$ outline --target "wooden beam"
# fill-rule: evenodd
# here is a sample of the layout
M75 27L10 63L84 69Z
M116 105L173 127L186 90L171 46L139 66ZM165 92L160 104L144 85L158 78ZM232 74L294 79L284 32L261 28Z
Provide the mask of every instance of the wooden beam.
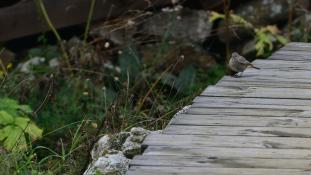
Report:
M35 0L26 0L11 6L0 9L0 41L4 41L16 38L39 33L48 30L46 23L42 18L36 5ZM60 28L85 23L89 12L90 0L44 0L44 3L50 18L56 28ZM133 1L131 0L127 1L123 0L96 0L96 4L94 9L93 20L94 21L102 19L104 20L117 17L131 10L144 10L153 6L159 6L169 4L170 0L152 0L148 1L142 0Z

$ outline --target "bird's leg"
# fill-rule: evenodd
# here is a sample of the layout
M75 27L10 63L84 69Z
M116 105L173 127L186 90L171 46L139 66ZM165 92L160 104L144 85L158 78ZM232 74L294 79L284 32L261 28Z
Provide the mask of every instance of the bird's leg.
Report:
M243 73L242 71L240 74L240 77L242 77Z

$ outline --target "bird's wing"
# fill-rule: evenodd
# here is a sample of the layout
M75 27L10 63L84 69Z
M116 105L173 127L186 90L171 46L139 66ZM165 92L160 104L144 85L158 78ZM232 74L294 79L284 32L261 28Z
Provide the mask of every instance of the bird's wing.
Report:
M251 63L244 58L245 57L239 56L236 58L239 63L244 64L249 64Z

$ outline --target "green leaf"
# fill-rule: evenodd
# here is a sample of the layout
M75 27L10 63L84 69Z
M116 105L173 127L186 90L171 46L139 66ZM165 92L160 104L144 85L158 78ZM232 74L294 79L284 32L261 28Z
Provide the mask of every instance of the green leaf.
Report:
M26 140L22 129L16 126L10 125L9 125L0 130L0 140L4 140L3 144L4 146L7 150L11 150L14 148L25 148L26 144ZM16 147L14 146L17 145Z
M16 125L22 129L23 130L25 130L28 125L30 121L30 119L29 118L21 117L16 117L14 123Z
M6 125L12 123L13 123L14 119L10 114L5 111L1 110L0 113L0 125Z
M26 133L29 134L29 135L33 141L34 140L42 137L43 130L38 127L32 122L31 121L28 125L28 126L25 130Z
M0 100L0 109L4 109L4 110L8 108L18 109L19 107L19 105L17 101L9 98L3 98L1 99Z
M19 111L16 109L19 109L20 106L17 101L9 98L4 98L0 99L0 110L3 110L10 114L12 117L16 117L17 116Z
M42 135L43 130L38 127L32 122L31 122L29 118L21 117L17 117L14 122L14 124L21 128L23 131L30 135L30 136L33 140L41 137Z
M8 150L24 148L27 146L26 142L25 133L27 133L33 140L42 137L42 130L35 125L27 116L27 114L32 112L31 108L27 105L19 105L17 101L12 99L6 98L2 98L0 101L0 126L4 126L0 128L0 141L2 141L2 145Z
M253 27L253 25L247 21L242 17L234 14L231 14L230 17L231 17L233 22L236 24L242 24L246 27Z
M30 106L28 105L19 105L19 109L26 113L32 113L33 112Z
M225 17L225 15L223 14L218 13L218 12L213 11L209 13L211 14L210 15L209 22L213 22L212 23L219 19L224 19Z

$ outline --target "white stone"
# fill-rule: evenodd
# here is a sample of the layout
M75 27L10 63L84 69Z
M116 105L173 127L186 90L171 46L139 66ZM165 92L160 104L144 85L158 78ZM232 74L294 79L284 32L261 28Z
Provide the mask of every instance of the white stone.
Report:
M129 165L130 159L127 159L120 151L116 154L113 154L105 156L100 157L92 164L89 167L84 173L84 175L94 175L100 173L98 174L107 175L123 175L125 174L127 170Z
M102 137L98 140L98 141L93 148L91 152L92 159L95 160L99 157L102 156L103 156L103 153L104 155L106 151L107 153L110 146L110 143L111 137L107 135L106 135Z

